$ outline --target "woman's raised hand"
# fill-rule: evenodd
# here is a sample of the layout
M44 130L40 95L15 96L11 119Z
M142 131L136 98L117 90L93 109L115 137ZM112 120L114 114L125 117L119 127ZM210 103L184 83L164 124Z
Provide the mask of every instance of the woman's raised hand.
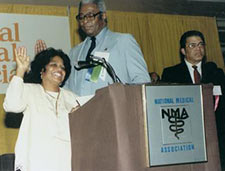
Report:
M35 46L35 55L41 52L42 52L42 51L47 49L47 46L44 40L37 40Z
M27 49L24 47L20 47L15 50L16 60L17 69L16 70L16 75L21 77L22 79L23 77L26 71L27 72L29 69L30 62L30 58L27 54Z

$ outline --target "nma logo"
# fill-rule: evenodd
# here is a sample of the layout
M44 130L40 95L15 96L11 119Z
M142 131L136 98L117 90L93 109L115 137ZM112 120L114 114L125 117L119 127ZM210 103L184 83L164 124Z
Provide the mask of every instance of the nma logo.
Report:
M185 119L189 118L189 116L186 108L184 107L168 107L164 108L161 108L161 115L163 120L167 118L168 118L169 126L169 131L174 132L174 136L178 139L180 139L180 137L178 135L184 132Z

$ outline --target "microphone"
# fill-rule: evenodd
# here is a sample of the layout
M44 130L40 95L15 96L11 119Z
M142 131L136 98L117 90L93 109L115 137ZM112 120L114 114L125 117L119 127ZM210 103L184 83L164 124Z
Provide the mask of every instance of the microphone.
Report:
M93 61L100 63L105 63L106 62L105 58L103 58L96 56L90 55L90 59Z
M75 68L77 70L81 70L82 69L94 67L100 64L92 60L87 60L89 61L75 61L74 69Z
M96 56L90 55L90 58L88 60L84 61L75 61L74 67L76 70L80 70L82 69L94 67L100 65L104 67L107 71L108 73L111 77L114 83L117 82L122 83L118 76L116 74L113 68L105 59L105 58L98 57Z
M98 64L103 66L106 70L112 79L114 83L118 82L121 83L123 82L119 79L119 78L115 72L113 68L110 64L111 63L107 62L105 58L97 57L99 56L90 55L90 59L94 62L96 62Z

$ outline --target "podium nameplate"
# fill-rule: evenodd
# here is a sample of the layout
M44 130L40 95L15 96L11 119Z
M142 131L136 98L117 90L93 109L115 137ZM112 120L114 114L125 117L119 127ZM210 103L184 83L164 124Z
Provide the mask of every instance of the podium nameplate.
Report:
M150 157L149 165L152 166L165 165L178 164L198 162L203 162L207 161L206 151L205 136L204 121L203 108L202 89L201 85L179 86L146 86L147 117L148 142L149 146L149 159Z

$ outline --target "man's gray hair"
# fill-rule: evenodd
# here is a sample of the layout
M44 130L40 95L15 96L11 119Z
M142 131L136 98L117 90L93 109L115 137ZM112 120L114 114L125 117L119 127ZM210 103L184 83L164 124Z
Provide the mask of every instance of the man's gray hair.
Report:
M81 0L79 4L79 13L82 5L91 3L96 4L100 11L102 12L106 12L106 6L104 0Z

